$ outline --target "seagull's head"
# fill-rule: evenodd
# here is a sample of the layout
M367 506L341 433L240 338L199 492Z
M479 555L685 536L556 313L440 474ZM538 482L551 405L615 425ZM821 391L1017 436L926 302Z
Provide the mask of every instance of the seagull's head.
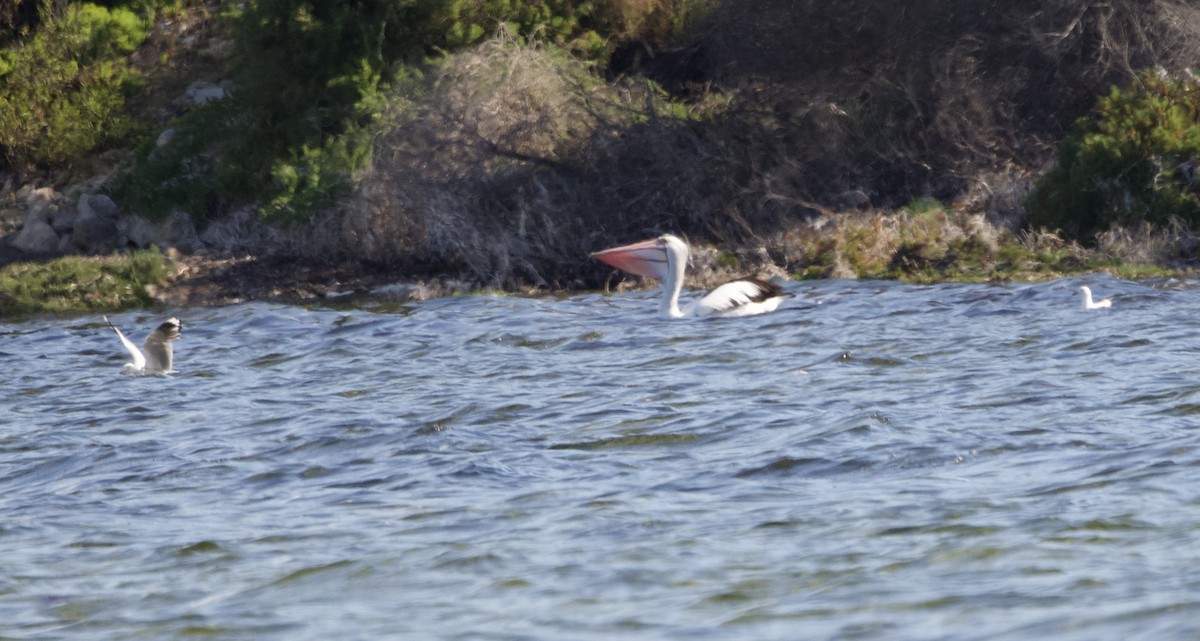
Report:
M182 325L180 321L177 317L172 317L165 321L155 330L161 334L163 340L170 341L178 339L181 335Z

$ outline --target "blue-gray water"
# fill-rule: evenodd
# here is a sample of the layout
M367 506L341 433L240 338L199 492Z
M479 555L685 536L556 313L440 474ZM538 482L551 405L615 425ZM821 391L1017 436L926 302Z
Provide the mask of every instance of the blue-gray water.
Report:
M125 357L100 317L0 324L0 639L513 639L1195 639L1200 629L1200 283L1134 283L1093 276L1042 284L913 286L875 282L791 283L795 297L770 316L722 321L657 320L656 292L564 298L464 297L400 306L368 302L343 308L254 305L167 310L185 323L173 377L119 377ZM138 341L164 316L132 313L111 317ZM1081 310L1077 286L1117 299L1112 310Z

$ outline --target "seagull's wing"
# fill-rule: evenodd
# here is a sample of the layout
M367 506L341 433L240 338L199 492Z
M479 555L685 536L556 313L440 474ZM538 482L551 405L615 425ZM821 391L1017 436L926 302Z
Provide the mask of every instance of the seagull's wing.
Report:
M147 372L171 372L173 361L173 351L172 342L181 336L181 323L178 318L173 317L160 324L146 339L143 346L146 356Z
M121 341L133 358L132 364L136 370L141 370L145 367L146 359L141 350L131 341L114 325L104 316L104 321L114 330Z

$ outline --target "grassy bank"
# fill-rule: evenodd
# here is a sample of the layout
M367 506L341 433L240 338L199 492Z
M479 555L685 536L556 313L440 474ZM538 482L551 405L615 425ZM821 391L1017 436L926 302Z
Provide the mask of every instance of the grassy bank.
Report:
M1097 246L1090 248L1048 232L1011 231L988 222L983 215L953 211L934 202L922 201L895 212L876 212L825 217L779 235L773 249L792 276L799 279L832 278L897 279L921 284L948 281L989 282L1046 280L1079 273L1105 272L1121 278L1135 279L1168 275L1188 269L1184 258L1193 252L1197 236L1179 229L1156 229L1147 226L1136 230L1116 230L1100 236Z
M170 271L162 254L153 249L144 251L100 257L71 256L41 263L25 262L8 264L0 272L0 319L42 313L96 312L155 306L154 289L167 283Z

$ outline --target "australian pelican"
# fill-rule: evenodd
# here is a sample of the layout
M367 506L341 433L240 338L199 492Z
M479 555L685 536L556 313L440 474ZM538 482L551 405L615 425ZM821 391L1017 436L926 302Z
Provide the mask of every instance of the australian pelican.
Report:
M591 256L607 264L630 273L660 280L663 288L663 297L659 310L661 316L672 318L717 316L726 317L755 315L775 310L784 299L792 296L776 284L756 278L741 279L724 284L681 309L679 301L689 254L687 243L675 236L667 234L654 239L595 252Z

